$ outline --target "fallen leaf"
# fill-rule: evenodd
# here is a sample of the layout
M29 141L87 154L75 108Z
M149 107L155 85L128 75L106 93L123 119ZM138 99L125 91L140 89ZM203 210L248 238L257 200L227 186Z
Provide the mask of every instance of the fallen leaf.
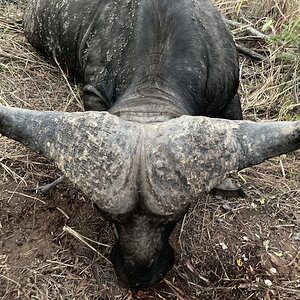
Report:
M243 262L242 259L237 259L236 262L237 266L242 267L243 266Z

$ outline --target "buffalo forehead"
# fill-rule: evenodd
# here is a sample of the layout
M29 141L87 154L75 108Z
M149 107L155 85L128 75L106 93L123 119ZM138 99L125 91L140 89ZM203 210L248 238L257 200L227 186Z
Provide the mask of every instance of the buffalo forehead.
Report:
M158 124L138 124L121 119L108 113L93 112L80 114L74 117L57 121L65 124L61 127L63 131L72 131L72 135L59 146L63 149L59 154L56 150L57 144L49 145L52 155L58 163L58 167L67 175L76 186L103 210L112 214L125 214L135 209L139 203L151 213L157 215L175 215L186 210L190 203L196 202L200 193L207 191L221 183L229 173L237 169L238 161L238 148L233 135L233 122L218 121L203 117L198 118L197 122L191 117L183 117ZM57 132L58 143L62 143L60 136L63 132Z

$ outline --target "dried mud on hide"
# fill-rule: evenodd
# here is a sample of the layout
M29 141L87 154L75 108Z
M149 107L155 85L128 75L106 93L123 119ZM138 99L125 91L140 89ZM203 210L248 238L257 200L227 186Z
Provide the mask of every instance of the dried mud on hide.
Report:
M51 163L17 143L0 136L0 299L142 299L229 299L286 299L295 300L300 298L300 151L270 161L242 172L234 178L242 185L247 195L246 199L234 198L224 200L221 196L201 195L197 206L191 209L172 236L171 241L176 251L176 264L163 281L153 288L133 294L118 282L111 265L106 259L114 242L114 233L109 223L102 219L93 205L68 183L59 186L46 195L36 194L36 188L57 178L60 173ZM24 38L21 25L22 11L25 1L0 1L0 104L39 110L55 110L72 111L81 110L79 87L72 82L70 88L56 65L32 48ZM299 84L299 64L296 60L284 62L273 55L275 50L264 41L247 38L247 34L241 34L233 29L236 39L246 47L253 49L268 58L268 62L256 62L241 54L241 90L243 105L247 119L294 119L299 117L300 108L295 92ZM215 1L226 18L236 18L239 13L253 21L257 29L263 17L258 15L259 20L254 18L247 1L232 1ZM99 252L101 256L74 237L63 231L64 226L68 226L83 236L92 240L87 242ZM278 1L282 14L291 15L285 11L288 1ZM98 245L96 241L109 246Z

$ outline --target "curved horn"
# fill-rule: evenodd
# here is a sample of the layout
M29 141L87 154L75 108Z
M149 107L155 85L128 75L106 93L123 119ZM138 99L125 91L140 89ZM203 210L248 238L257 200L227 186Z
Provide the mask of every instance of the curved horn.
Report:
M240 159L239 170L243 169L250 166L259 164L267 159L299 149L300 149L300 121L278 122L263 122L259 123L249 122L244 122L237 122L239 126L235 133L235 134L242 148L242 155Z
M49 112L34 112L26 110L0 107L0 133L19 141L54 161L69 179L103 210L115 214L125 213L133 208L137 201L137 189L144 200L144 204L155 214L174 215L186 208L190 203L197 200L200 192L208 191L218 185L231 173L261 162L272 157L295 150L300 148L300 122L286 122L258 123L185 116L162 123L143 125L125 121L106 112L67 113Z
M144 165L147 170L142 178L147 192L145 196L147 206L154 213L168 215L182 210L192 202L196 202L201 192L210 190L220 184L231 173L253 165L258 164L269 158L295 150L300 148L300 122L275 122L259 123L243 121L235 121L202 117L184 116L161 124L154 125L146 132L149 138L145 140L147 150L144 159Z
M135 203L134 193L137 189L135 180L138 164L135 158L135 154L139 149L139 139L140 131L138 127L132 123L124 121L106 112L67 113L61 112L40 112L0 106L0 133L10 138L17 140L35 151L54 161L64 174L85 194L103 210L115 214L120 214L132 209Z

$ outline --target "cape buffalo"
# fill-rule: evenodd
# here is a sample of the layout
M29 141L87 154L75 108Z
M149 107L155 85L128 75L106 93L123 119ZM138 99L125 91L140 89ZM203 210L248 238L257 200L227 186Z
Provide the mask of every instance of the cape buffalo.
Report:
M117 274L132 288L142 288L151 286L160 280L172 266L174 254L168 240L176 222L182 218L189 206L195 203L200 193L209 191L223 182L231 173L261 162L271 157L300 148L300 122L276 122L256 123L243 121L238 93L238 58L234 42L220 15L209 0L31 0L24 16L24 30L29 41L37 48L56 58L63 68L83 83L83 100L86 112L69 113L61 112L40 112L0 106L0 132L53 160L65 175L89 198L97 205L107 219L116 224L119 236L112 253L112 260Z

